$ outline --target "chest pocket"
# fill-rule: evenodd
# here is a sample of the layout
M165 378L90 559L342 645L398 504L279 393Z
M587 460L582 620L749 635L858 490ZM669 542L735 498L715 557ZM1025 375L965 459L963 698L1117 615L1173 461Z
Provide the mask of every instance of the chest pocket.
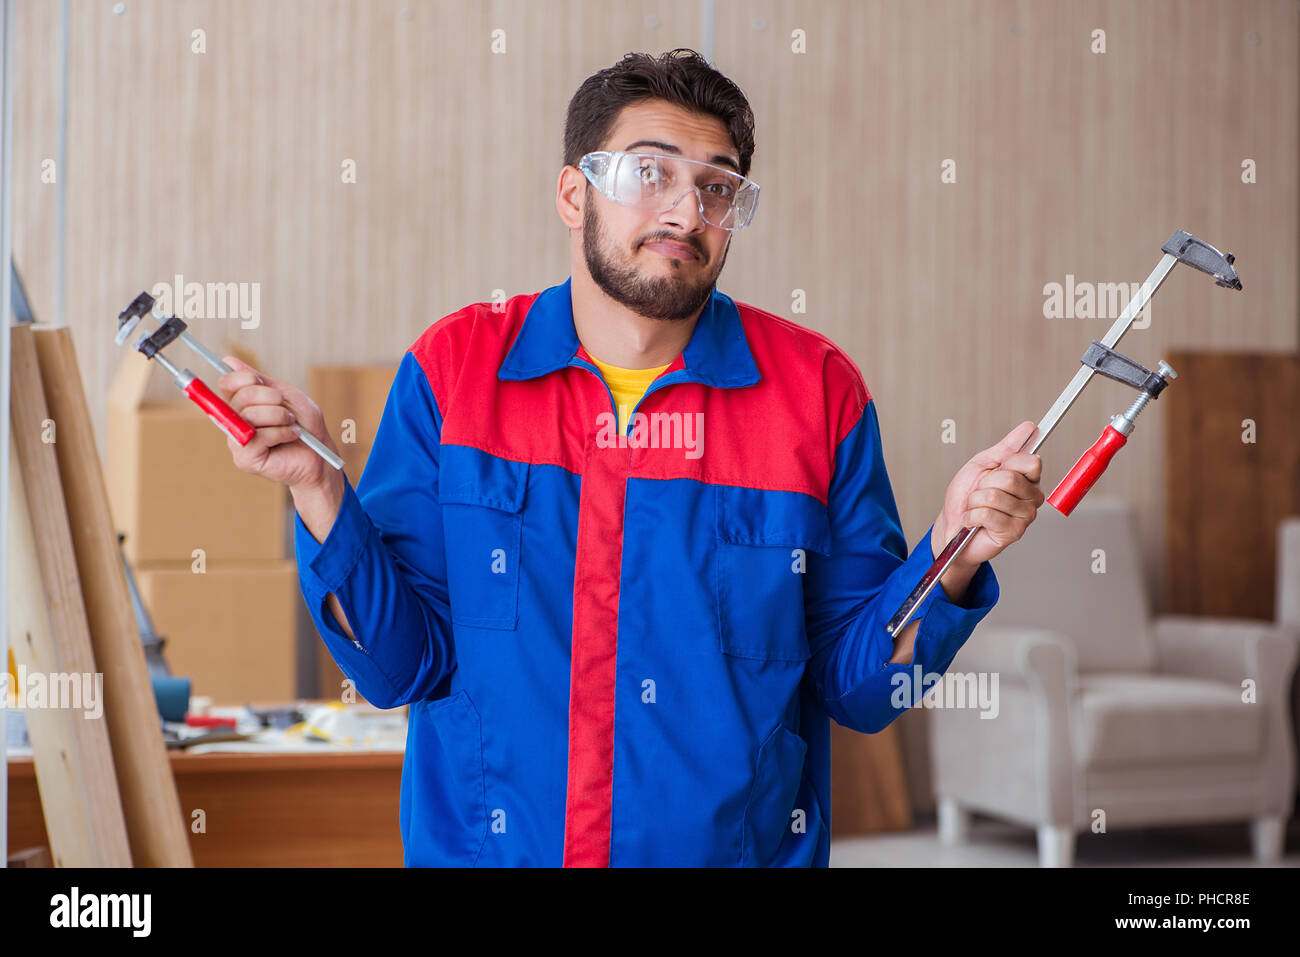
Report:
M511 631L517 628L523 512L530 464L501 459L468 446L443 445L440 454L438 493L442 511L451 615L454 625Z
M804 621L803 582L808 563L807 552L831 553L831 536L826 506L807 494L717 486L716 493L718 629L721 652L734 657L778 661L804 661L810 657Z

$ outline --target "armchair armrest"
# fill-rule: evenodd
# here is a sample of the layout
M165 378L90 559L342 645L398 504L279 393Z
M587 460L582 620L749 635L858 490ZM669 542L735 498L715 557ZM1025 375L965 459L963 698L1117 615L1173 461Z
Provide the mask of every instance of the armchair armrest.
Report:
M984 625L976 628L956 657L950 670L1000 673L1000 680L1024 683L1039 684L1045 679L1051 682L1069 675L1071 683L1076 670L1076 651L1069 639L1057 632L1039 627L999 625Z
M1279 623L1300 625L1300 515L1285 517L1278 525L1278 550L1276 572L1275 618Z
M1247 677L1256 680L1260 701L1267 700L1265 691L1280 693L1289 688L1300 644L1300 626L1279 624L1258 620L1168 615L1155 617L1153 631L1157 654L1157 669L1163 673L1221 681L1237 686Z
M958 654L949 671L981 671L998 674L998 685L1007 687L1008 710L1001 721L997 732L979 727L984 723L973 716L936 712L932 719L932 734L942 726L950 737L949 750L970 746L997 753L988 735L1000 733L999 743L1004 752L1004 768L1022 767L1033 791L1033 819L1071 828L1078 820L1074 733L1077 692L1077 653L1071 639L1050 629L996 624L977 627ZM936 784L942 785L955 774L935 773ZM951 785L956 792L962 789L960 783ZM1026 751L1025 741L1033 742Z

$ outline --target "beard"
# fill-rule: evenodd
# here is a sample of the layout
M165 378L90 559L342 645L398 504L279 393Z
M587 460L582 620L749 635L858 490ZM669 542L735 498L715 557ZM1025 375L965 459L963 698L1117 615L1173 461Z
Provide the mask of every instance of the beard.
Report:
M637 272L634 266L619 259L597 213L588 185L588 200L584 213L583 250L587 268L596 285L610 298L638 314L651 318L666 320L688 319L696 315L710 298L718 276L725 264L729 239L716 270L695 280L682 275L658 276L645 276ZM687 241L703 259L704 254L698 245ZM647 241L670 238L670 234L649 237Z

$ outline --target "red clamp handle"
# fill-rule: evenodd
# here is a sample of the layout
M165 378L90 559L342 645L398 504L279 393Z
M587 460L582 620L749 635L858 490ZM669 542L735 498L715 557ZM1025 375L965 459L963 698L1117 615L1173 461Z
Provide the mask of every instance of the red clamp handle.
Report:
M198 377L194 377L184 389L187 396L204 410L213 421L242 446L246 445L256 433L256 429L248 423L223 400L218 396Z
M1087 493L1106 469L1116 452L1126 444L1127 437L1108 425L1094 445L1084 453L1046 500L1064 515L1068 516Z

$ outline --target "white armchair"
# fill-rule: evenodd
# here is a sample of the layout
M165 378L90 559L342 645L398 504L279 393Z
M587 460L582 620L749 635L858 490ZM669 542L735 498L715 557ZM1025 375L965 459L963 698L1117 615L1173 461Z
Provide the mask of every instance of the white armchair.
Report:
M1279 624L1289 626L1300 634L1300 515L1293 515L1281 520L1278 529L1278 550L1276 570L1275 619ZM1300 742L1300 665L1298 665L1291 682L1291 706L1292 724L1296 737Z
M1046 505L1025 537L994 560L1002 598L955 658L951 671L998 673L997 717L990 719L974 709L935 709L930 715L932 773L943 842L967 840L971 811L1036 828L1040 865L1072 866L1076 833L1093 828L1106 830L1179 823L1249 820L1255 857L1264 863L1279 858L1294 799L1296 766L1291 700L1300 624L1149 615L1131 506L1118 500L1088 499L1067 519Z

